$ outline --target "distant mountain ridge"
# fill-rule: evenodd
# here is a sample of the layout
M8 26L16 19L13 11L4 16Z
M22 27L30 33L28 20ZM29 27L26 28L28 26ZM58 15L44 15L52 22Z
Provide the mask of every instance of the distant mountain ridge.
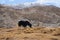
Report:
M29 20L32 24L34 26L60 26L60 8L50 5L51 6L43 6L37 5L29 7L24 7L26 8L19 9L19 8L18 6L16 10L14 6L14 8L10 6L6 6L0 5L0 27L9 27L7 28L12 27L16 27L19 20Z

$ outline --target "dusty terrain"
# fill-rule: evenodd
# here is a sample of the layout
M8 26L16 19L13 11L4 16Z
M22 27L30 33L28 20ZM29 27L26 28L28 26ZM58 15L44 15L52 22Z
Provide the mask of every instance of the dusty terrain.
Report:
M4 28L0 28L0 40L60 40L60 28L53 28L43 27L39 27L27 28L23 28L17 27L15 28L8 28L10 29Z

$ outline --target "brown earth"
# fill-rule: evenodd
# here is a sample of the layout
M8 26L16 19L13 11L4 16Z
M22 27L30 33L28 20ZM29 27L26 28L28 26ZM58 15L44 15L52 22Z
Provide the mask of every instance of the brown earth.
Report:
M60 40L60 28L52 28L46 27L42 27L38 28L40 27L28 28L23 28L17 27L15 28L8 28L10 29L4 28L0 28L0 40Z

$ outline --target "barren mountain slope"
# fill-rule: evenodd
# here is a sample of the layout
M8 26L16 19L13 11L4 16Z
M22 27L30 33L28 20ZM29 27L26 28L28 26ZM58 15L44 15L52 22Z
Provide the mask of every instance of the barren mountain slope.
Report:
M59 26L60 24L59 25L60 21L60 8L58 8L54 6L34 6L21 9L16 9L6 6L0 5L0 27L13 27L17 26L18 21L24 19L25 21L25 19L29 20L32 24L33 26L35 24L37 26L41 25L41 23L50 25L51 23L51 25L54 24Z

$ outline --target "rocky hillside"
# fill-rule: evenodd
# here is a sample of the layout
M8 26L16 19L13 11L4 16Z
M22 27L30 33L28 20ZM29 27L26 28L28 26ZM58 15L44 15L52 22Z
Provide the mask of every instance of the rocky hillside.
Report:
M6 28L12 27L16 27L19 20L27 20L31 22L33 26L60 26L60 8L53 6L33 6L21 9L15 9L11 7L7 6L0 5L0 27L8 27Z
M53 25L55 24L56 27L56 24L60 26L59 22L60 24L60 8L53 6L32 6L34 7L26 8L24 10L27 14L24 15L24 17L30 20L35 20L35 22L38 21L40 23L42 22L43 23L50 25L50 24ZM29 14L28 15L28 13L29 13ZM40 25L40 24L39 24L39 25Z

